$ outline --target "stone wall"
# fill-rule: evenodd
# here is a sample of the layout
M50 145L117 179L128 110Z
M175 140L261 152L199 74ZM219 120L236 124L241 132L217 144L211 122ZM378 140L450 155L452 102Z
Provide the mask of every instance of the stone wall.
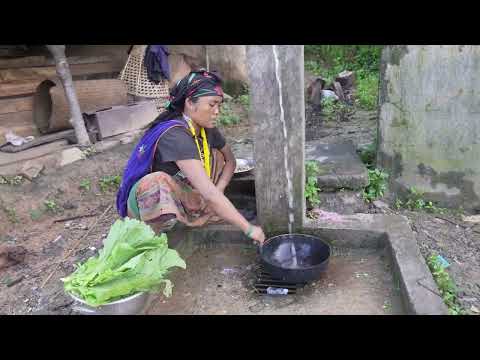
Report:
M248 83L248 78L246 64L246 47L243 45L169 45L170 55L170 63L172 71L172 83L174 83L187 74L191 69L195 69L201 67L207 67L207 56L210 70L215 70L219 72L224 81L224 89L230 95L236 95L243 90L243 84Z
M425 192L425 198L438 202L440 206L455 207L462 206L468 210L480 210L480 46L433 45L429 46L395 46L385 46L382 57L379 103L379 142L378 157L379 165L390 173L391 189L401 195L409 188L413 187Z

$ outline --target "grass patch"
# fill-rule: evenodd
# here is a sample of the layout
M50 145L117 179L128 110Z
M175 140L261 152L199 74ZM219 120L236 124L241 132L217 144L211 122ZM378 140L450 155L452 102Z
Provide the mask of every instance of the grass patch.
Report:
M356 93L356 101L358 106L363 109L368 110L373 110L377 108L378 95L379 77L378 73L374 73L364 72L357 72L358 77Z
M112 176L106 176L102 177L99 181L99 186L101 191L104 193L110 190L116 190L119 188L121 181L121 176L119 175L114 175Z
M222 104L220 111L220 113L217 119L217 122L219 125L226 126L238 124L241 120L239 116L234 113L230 102L227 101Z
M438 254L431 254L427 259L427 263L429 268L438 287L444 302L447 306L450 315L464 315L467 313L458 302L456 285L438 258Z
M18 223L19 221L18 217L17 216L16 211L14 207L6 207L2 205L2 209L10 223Z
M28 213L30 213L30 217L32 221L36 221L40 219L44 213L45 212L41 209L33 209Z
M234 100L238 103L243 106L246 111L248 111L250 106L250 97L249 93L247 93L239 96Z
M428 201L424 199L424 193L414 187L413 187L408 190L408 194L406 199L404 200L397 198L395 202L395 206L397 210L402 209L407 209L411 211L425 211L431 213L435 213L442 214L446 213L447 209L436 206L432 201Z
M373 170L375 168L376 160L377 145L377 141L376 139L370 144L368 144L365 148L361 149L358 153L361 160L369 170Z
M85 179L81 181L79 187L82 191L90 191L91 187L91 181L89 179Z
M317 76L321 76L331 83L339 73L345 70L354 71L356 79L356 105L361 108L367 110L372 110L376 108L378 99L379 66L382 46L374 45L305 45L305 70Z
M47 213L56 214L62 212L62 208L53 200L45 200L44 202L44 206Z
M369 182L365 188L362 194L363 199L368 202L371 202L379 198L383 197L385 192L387 188L387 180L389 176L388 173L384 172L379 169L372 170L368 170L368 174Z
M0 208L5 214L10 223L18 223L19 221L18 217L17 216L15 208L13 206L9 206L5 205L4 201L0 197Z
M319 174L319 169L317 161L306 161L305 164L306 177L305 192L305 196L308 203L313 207L317 207L320 203L319 192L322 190L318 187L318 183L317 177Z
M352 107L340 101L338 101L333 98L323 98L321 101L322 112L325 116L325 121L337 121L335 122L346 121L353 113Z

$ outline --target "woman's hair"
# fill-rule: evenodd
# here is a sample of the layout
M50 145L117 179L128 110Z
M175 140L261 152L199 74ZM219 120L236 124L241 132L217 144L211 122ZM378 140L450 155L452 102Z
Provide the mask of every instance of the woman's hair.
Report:
M159 114L156 119L152 122L150 128L152 128L158 124L166 121L181 117L184 110L186 98L190 98L193 103L197 102L199 97L206 96L224 96L221 87L222 80L216 73L203 70L193 71L179 81L177 83L170 92L170 98L165 107L166 110Z
M155 127L159 123L174 119L176 119L182 116L184 109L185 102L184 102L182 107L177 108L174 110L172 110L167 107L166 108L163 112L159 114L151 124L150 127L151 128ZM191 98L192 102L195 103L198 101L198 98Z

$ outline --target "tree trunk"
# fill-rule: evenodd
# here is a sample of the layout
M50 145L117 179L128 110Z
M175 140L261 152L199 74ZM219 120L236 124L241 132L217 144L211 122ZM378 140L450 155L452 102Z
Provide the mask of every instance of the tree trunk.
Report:
M73 84L71 73L65 55L65 45L46 45L48 49L54 57L56 65L57 74L63 85L66 97L69 104L71 117L70 121L75 131L75 134L79 145L87 146L91 144L89 137L86 130L81 111Z
M345 101L345 97L344 92L342 88L342 86L339 82L335 81L333 84L335 94L339 97L339 100L343 102Z
M340 84L345 92L346 91L352 90L355 85L355 74L351 71L342 71L335 79L335 81L340 83Z

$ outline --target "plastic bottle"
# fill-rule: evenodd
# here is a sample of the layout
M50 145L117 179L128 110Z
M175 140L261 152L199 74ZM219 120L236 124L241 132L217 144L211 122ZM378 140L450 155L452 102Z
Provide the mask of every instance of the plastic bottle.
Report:
M287 295L288 293L288 289L284 288L282 288L268 287L266 290L268 295Z

